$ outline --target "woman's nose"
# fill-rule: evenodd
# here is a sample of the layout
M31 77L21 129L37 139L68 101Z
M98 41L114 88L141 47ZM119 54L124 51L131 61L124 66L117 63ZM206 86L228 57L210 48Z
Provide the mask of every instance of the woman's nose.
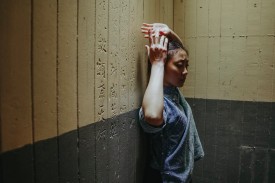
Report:
M188 71L186 67L185 67L182 73L183 75L187 75L188 73Z

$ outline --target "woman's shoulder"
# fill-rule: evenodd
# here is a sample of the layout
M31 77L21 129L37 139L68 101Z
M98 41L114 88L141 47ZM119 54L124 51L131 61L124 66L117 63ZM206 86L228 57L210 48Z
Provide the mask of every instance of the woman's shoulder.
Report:
M181 116L181 112L180 111L176 105L170 98L164 97L164 110L168 118L171 118L169 119L174 120Z

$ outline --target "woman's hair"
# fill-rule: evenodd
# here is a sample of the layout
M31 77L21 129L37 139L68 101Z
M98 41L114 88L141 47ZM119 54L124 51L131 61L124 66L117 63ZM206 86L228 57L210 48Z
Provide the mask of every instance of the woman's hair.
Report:
M169 61L180 49L182 49L187 53L185 54L189 55L188 50L180 43L176 41L171 41L168 43L167 54L167 60L165 61Z
M189 53L186 47L182 44L176 41L172 40L173 41L169 41L167 50L167 54L166 63L179 51L181 50L181 49L185 51L188 56L189 54ZM148 67L147 71L148 75L148 79L150 78L151 68L151 63L149 59L149 56L148 58Z

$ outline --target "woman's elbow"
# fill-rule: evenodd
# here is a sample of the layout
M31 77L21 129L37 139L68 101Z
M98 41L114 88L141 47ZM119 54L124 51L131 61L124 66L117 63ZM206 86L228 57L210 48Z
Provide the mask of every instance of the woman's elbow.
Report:
M152 113L145 113L144 116L145 121L151 125L156 126L161 126L163 123L163 118L162 114Z

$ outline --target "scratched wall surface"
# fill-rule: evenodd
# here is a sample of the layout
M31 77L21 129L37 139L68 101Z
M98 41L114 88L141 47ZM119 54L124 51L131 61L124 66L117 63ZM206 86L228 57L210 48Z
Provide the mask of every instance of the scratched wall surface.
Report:
M1 73L1 98L0 102L1 112L1 142L0 146L1 152L1 183L22 182L141 182L144 158L144 138L137 122L137 113L147 81L147 65L144 45L146 41L140 31L141 22L164 22L173 28L173 1L159 0L54 0L43 1L39 0L3 0L0 7L1 47Z

